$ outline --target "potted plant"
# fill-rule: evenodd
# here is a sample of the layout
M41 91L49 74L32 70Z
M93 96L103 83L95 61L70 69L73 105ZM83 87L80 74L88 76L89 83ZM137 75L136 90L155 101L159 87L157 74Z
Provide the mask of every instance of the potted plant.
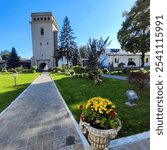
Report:
M82 129L83 133L87 134L88 135L88 139L94 149L102 150L107 149L109 144L110 140L115 138L116 137L118 132L121 128L121 122L115 110L116 107L114 103L113 103L109 100L105 98L98 97L94 97L87 101L87 102L85 107L81 105L80 108L81 110L82 108L82 113L80 117L80 126Z

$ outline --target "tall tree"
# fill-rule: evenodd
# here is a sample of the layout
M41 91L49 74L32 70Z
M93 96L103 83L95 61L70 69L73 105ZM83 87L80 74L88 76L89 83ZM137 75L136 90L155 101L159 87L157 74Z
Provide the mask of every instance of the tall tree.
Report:
M7 64L9 68L15 68L19 66L20 64L20 58L17 53L15 48L13 47L9 56L8 61L7 59Z
M88 46L86 45L82 45L84 46L80 46L79 49L80 54L82 58L88 58L89 57L89 53Z
M79 52L77 48L76 51L75 49L72 57L72 62L73 66L79 65L80 67L82 65L80 53Z
M144 67L144 63L145 55L146 52L150 51L150 1L148 0L137 0L135 4L132 8L131 11L127 13L127 12L122 15L126 17L124 22L122 23L122 27L119 31L117 37L121 45L121 48L133 53L136 53L141 52L142 54L141 58L142 62L141 67Z
M6 50L3 51L2 50L0 54L2 59L3 60L7 61L8 57L9 59L10 51Z
M77 47L75 41L74 41L75 39L73 31L71 27L70 22L67 16L66 16L63 22L63 25L62 30L60 34L59 41L59 48L61 55L66 57L67 61L67 69L69 65L68 66L69 61L71 58L73 54L73 52L76 48Z

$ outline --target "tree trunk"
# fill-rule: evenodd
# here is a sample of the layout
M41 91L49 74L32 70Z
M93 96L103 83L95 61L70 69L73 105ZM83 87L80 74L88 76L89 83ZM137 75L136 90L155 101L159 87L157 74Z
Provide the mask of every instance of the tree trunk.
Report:
M56 56L55 59L55 64L57 68L58 66L58 60L59 60Z
M69 68L68 64L69 62L69 52L67 48L67 71Z
M141 62L142 60L141 67L144 67L145 61L144 62L145 57L145 53L143 52L142 51Z

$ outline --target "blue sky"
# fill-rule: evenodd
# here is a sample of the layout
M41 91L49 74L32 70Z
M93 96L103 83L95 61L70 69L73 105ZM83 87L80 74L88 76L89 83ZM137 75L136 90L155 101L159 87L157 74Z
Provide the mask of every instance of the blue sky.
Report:
M29 22L31 19L31 12L52 12L54 15L58 23L59 29L60 30L62 29L63 21L66 15L69 18L71 25L76 37L76 41L78 46L87 44L89 38L98 38L103 37L104 39L109 35L111 42L110 48L121 48L117 40L117 33L121 26L123 20L122 16L122 12L125 10L129 11L134 4L136 0L0 0L0 51L7 49L11 51L11 49L14 45L18 53L18 55L24 58L31 58L32 54L31 27Z

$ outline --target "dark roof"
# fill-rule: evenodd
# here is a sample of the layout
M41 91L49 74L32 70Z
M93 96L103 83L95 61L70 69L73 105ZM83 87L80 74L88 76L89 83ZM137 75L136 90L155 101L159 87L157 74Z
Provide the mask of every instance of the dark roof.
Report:
M114 53L112 52L116 53L120 51L120 49L110 49L110 52Z

